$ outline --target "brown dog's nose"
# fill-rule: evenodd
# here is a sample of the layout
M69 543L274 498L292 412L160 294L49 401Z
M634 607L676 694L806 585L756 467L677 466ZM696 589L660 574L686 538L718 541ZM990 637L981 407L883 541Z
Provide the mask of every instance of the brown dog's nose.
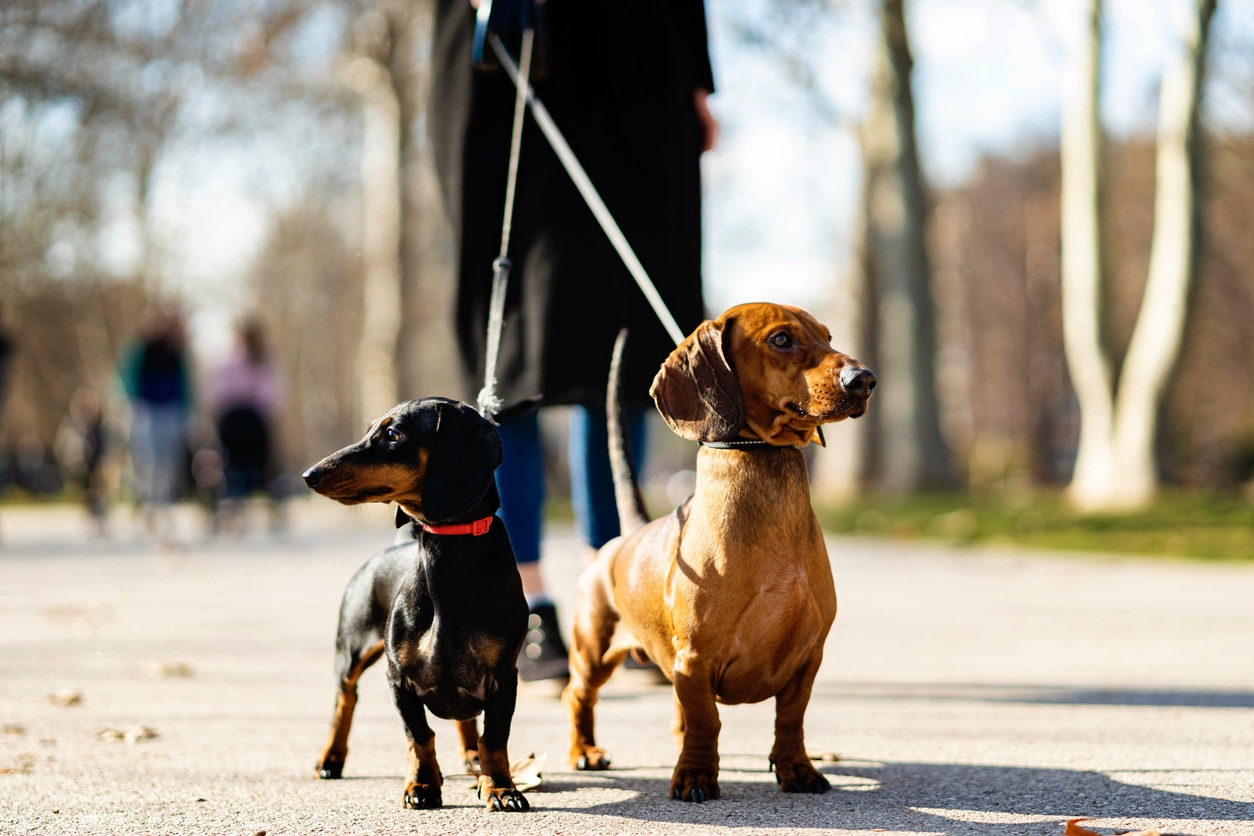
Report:
M876 377L870 370L863 367L846 367L840 372L839 379L846 392L852 396L869 397L877 385Z
M325 473L325 470L317 466L314 466L307 470L302 477L308 487L315 490L320 480Z

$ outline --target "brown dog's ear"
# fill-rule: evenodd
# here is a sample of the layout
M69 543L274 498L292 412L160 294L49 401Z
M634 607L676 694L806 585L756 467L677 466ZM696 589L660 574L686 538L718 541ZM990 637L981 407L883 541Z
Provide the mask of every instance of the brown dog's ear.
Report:
M435 437L429 451L423 490L422 512L428 521L434 523L449 519L472 510L485 495L493 484L495 470L502 463L502 448L498 433L489 421L467 404L446 399L432 399L437 412Z
M722 329L715 321L705 321L672 352L656 374L650 392L664 420L675 433L686 439L701 442L727 441L736 438L744 422L744 407L739 384L723 350Z

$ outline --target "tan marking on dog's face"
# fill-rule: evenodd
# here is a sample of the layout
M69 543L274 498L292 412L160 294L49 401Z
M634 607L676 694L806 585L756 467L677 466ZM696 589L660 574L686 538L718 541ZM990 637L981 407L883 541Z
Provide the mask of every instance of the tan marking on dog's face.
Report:
M724 327L724 344L742 391L747 427L760 438L776 444L803 444L819 440L819 425L864 415L869 397L847 393L839 378L846 367L865 368L859 361L832 348L829 329L801 308L765 303L757 303L732 307L717 320Z
M429 451L426 447L416 447L412 462L383 461L374 443L389 432L402 432L396 425L390 412L377 420L360 441L328 456L315 466L326 471L315 489L317 493L347 505L375 502L396 502L420 511Z

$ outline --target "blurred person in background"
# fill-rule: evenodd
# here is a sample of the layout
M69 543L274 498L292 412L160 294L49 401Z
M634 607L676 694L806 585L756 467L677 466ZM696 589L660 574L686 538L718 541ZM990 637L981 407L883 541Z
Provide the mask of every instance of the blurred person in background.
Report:
M273 419L282 397L282 387L280 377L269 355L263 327L257 319L247 318L237 324L233 351L210 374L206 399L222 450L224 483L220 500L215 504L214 525L215 531L226 531L237 525L242 501L259 492L265 492L275 503L275 522L279 524L278 498L274 488L276 462Z
M192 389L183 318L174 308L159 306L152 311L139 338L124 355L121 367L121 380L131 408L130 454L135 483L136 498L142 510L145 526L150 534L169 542L173 534L170 507L183 488L187 454L186 432Z

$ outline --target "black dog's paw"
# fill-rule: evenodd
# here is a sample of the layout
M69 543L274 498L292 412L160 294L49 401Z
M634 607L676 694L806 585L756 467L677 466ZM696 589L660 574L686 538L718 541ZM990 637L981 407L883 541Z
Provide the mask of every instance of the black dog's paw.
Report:
M524 812L530 810L529 802L521 792L513 788L490 788L485 790L485 786L481 785L478 792L480 800L485 802L486 810L494 812Z
M426 784L411 782L406 787L403 799L403 807L407 809L438 809L442 807L442 798L440 789L438 785Z

